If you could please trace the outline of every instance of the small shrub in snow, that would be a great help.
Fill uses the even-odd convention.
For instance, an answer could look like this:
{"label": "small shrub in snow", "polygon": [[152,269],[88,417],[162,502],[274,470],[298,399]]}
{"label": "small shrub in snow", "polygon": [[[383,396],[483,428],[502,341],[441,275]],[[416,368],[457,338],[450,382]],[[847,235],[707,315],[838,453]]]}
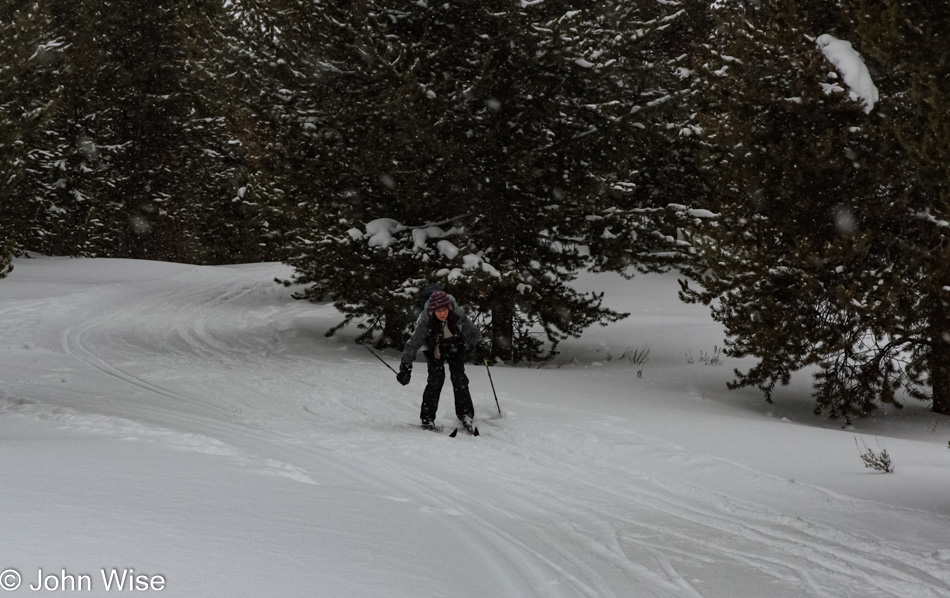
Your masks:
{"label": "small shrub in snow", "polygon": [[[862,440],[858,446],[858,440],[855,436],[855,441],[860,453],[861,458],[867,468],[871,468],[886,473],[894,472],[894,465],[889,454],[883,447],[879,453],[870,448]],[[863,447],[863,452],[860,451]]]}
{"label": "small shrub in snow", "polygon": [[722,364],[721,360],[722,348],[714,345],[712,352],[708,352],[700,350],[698,359],[694,358],[692,351],[688,352],[686,358],[688,363],[692,364],[698,361],[707,365],[716,366]]}
{"label": "small shrub in snow", "polygon": [[643,346],[645,347],[636,348],[628,347],[621,356],[621,359],[625,359],[630,363],[636,365],[644,365],[648,360],[650,352],[650,346]]}

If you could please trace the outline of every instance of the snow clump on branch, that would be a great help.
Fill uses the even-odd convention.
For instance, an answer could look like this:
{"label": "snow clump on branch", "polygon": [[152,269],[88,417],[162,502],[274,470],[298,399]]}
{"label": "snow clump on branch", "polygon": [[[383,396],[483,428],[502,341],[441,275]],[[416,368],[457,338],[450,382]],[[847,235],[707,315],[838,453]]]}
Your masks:
{"label": "snow clump on branch", "polygon": [[816,39],[816,46],[835,67],[842,76],[846,85],[850,88],[850,97],[855,101],[862,101],[864,105],[864,113],[869,114],[879,99],[878,90],[874,84],[868,69],[859,53],[854,50],[850,42],[844,41],[827,34],[823,34]]}

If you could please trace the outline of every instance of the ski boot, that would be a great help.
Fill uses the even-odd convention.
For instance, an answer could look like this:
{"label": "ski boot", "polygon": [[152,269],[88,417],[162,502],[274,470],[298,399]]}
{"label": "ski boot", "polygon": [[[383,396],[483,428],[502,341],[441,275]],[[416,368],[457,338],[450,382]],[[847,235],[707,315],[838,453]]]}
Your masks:
{"label": "ski boot", "polygon": [[475,427],[472,416],[465,415],[461,420],[461,423],[468,433],[474,436],[478,436],[479,434],[478,429]]}

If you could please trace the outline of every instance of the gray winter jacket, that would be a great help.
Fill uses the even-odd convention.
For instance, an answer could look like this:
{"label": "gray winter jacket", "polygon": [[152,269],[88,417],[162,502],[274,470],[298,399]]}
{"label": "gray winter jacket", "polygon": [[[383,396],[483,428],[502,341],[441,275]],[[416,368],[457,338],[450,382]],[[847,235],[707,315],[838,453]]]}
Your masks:
{"label": "gray winter jacket", "polygon": [[[441,322],[433,315],[429,314],[429,305],[428,300],[417,320],[413,334],[405,345],[401,362],[411,364],[415,359],[418,350],[424,346],[431,351],[439,341],[438,334],[441,330]],[[449,295],[451,301],[449,317],[446,323],[453,335],[461,336],[467,348],[475,347],[482,339],[482,335],[458,305],[454,297]]]}

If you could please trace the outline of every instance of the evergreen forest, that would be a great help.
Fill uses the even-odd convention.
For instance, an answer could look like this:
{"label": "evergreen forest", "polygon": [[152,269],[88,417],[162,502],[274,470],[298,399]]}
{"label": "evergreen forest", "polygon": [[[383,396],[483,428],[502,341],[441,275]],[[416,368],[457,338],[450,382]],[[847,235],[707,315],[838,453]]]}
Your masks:
{"label": "evergreen forest", "polygon": [[848,420],[909,399],[928,402],[937,413],[950,414],[950,43],[950,3],[910,0],[210,0],[6,0],[0,10],[0,278],[14,278],[13,256],[45,255],[146,259],[198,264],[286,262],[299,299],[335,304],[345,325],[359,328],[361,342],[401,348],[415,319],[417,292],[430,282],[442,282],[488,334],[493,359],[530,363],[555,355],[559,341],[626,316],[602,305],[602,294],[578,292],[571,284],[581,271],[610,271],[629,277],[674,269],[681,275],[680,300],[705,304],[726,330],[726,355],[755,358],[756,366],[736,373],[732,386],[759,388],[766,399],[797,370],[813,369],[815,412]]}

